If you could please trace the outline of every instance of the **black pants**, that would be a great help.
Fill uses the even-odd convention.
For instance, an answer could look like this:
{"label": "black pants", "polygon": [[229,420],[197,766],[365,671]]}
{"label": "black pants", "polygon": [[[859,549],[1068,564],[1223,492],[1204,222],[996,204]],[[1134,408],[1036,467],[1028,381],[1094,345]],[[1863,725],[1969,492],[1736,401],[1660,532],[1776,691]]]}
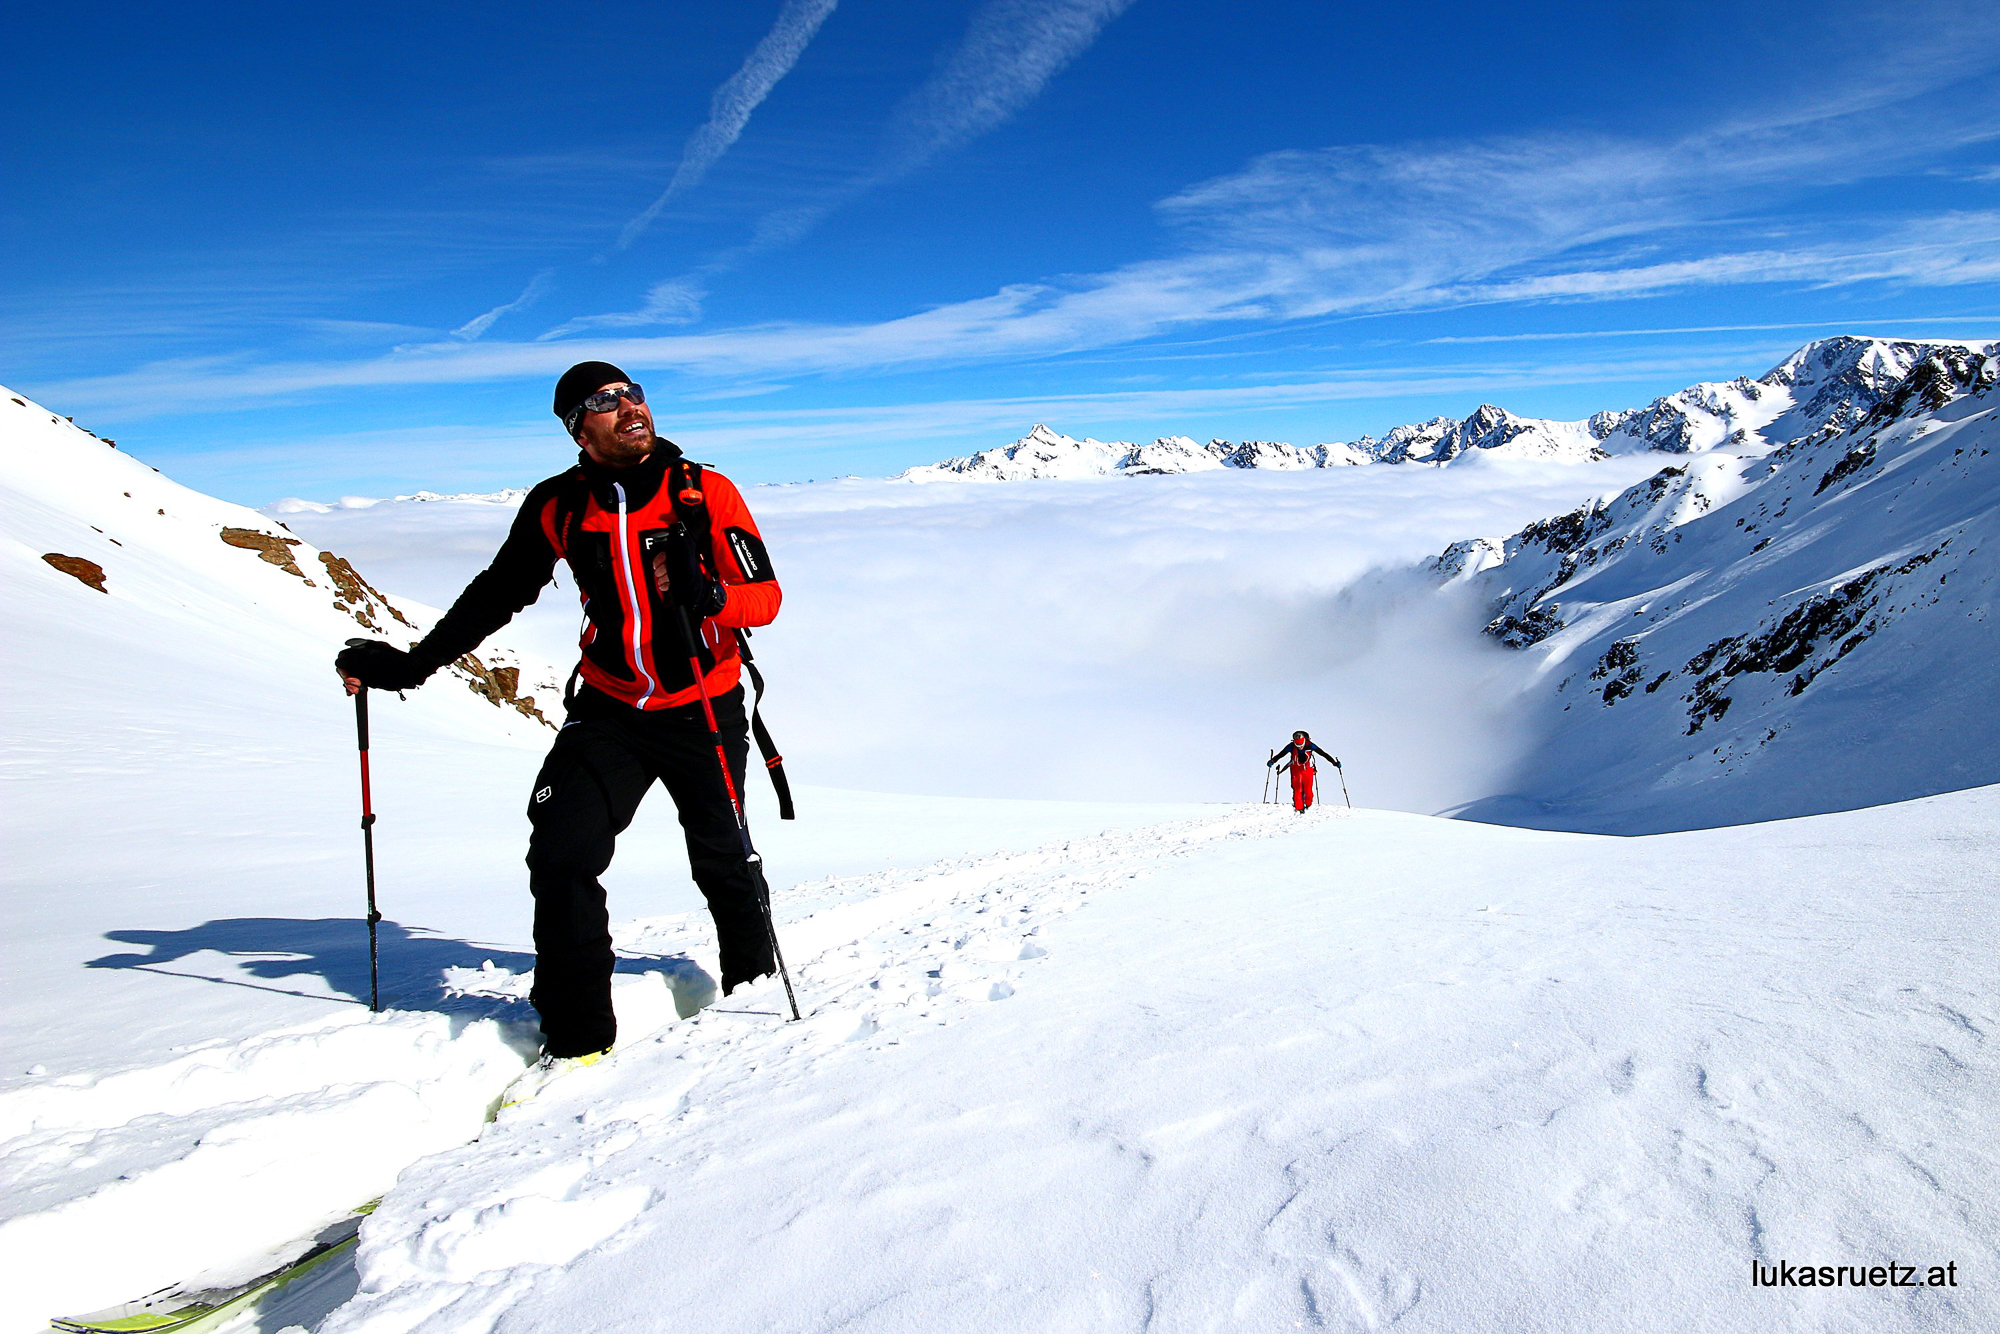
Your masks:
{"label": "black pants", "polygon": [[[757,879],[745,862],[740,837],[700,706],[650,712],[632,708],[586,687],[579,694],[536,780],[528,811],[533,828],[527,860],[535,903],[534,935],[537,957],[532,996],[549,1054],[571,1057],[608,1048],[616,1036],[610,989],[614,963],[605,891],[598,878],[611,861],[617,836],[628,826],[651,783],[661,781],[674,801],[683,827],[693,878],[706,899],[718,933],[723,991],[774,971]],[[713,701],[737,792],[742,792],[748,744],[741,686]]]}

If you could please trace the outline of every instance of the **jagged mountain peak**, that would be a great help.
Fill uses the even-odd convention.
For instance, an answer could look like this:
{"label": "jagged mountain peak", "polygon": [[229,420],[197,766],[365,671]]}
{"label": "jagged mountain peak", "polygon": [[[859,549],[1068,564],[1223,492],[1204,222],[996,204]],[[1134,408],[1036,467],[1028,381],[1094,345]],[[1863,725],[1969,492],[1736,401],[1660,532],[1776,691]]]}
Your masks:
{"label": "jagged mountain peak", "polygon": [[[1816,343],[1788,360],[1785,376],[1759,381],[1765,395],[1811,430],[1769,451],[1714,449],[1666,468],[1615,497],[1531,524],[1510,536],[1457,542],[1435,561],[1435,573],[1485,595],[1492,637],[1528,656],[1546,687],[1524,702],[1548,723],[1521,790],[1466,812],[1476,817],[1578,828],[1678,828],[1888,801],[2000,778],[1989,715],[1991,618],[2000,612],[2000,560],[1987,555],[2000,524],[2000,365],[1989,344],[1901,344],[1849,339]],[[1833,419],[1790,405],[1801,387],[1811,403],[1838,389]],[[1829,768],[1826,756],[1865,753],[1869,764]]]}
{"label": "jagged mountain peak", "polygon": [[1472,455],[1584,462],[1629,453],[1700,454],[1715,450],[1758,455],[1815,435],[1850,429],[1890,398],[1916,369],[1932,358],[1956,359],[1986,355],[1993,345],[1955,340],[1899,340],[1845,335],[1808,342],[1760,377],[1697,383],[1637,409],[1603,410],[1577,422],[1523,416],[1493,403],[1482,403],[1463,418],[1444,416],[1394,426],[1380,436],[1301,447],[1278,441],[1210,439],[1204,446],[1188,435],[1163,435],[1147,444],[1071,437],[1038,422],[1025,436],[1006,445],[905,471],[903,481],[1004,480],[1171,474],[1225,468],[1291,470],[1370,464],[1445,466]]}

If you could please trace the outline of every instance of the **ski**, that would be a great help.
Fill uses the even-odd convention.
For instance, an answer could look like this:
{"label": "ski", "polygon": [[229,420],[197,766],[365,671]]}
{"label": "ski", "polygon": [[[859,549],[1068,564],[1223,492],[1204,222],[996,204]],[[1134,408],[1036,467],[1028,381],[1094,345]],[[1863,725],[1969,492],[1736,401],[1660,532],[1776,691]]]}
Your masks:
{"label": "ski", "polygon": [[240,1285],[215,1289],[166,1288],[138,1299],[89,1314],[52,1318],[51,1329],[68,1334],[153,1334],[162,1330],[193,1334],[212,1329],[246,1311],[255,1301],[326,1263],[355,1244],[361,1222],[379,1204],[379,1200],[367,1204],[316,1234],[303,1253],[276,1269]]}

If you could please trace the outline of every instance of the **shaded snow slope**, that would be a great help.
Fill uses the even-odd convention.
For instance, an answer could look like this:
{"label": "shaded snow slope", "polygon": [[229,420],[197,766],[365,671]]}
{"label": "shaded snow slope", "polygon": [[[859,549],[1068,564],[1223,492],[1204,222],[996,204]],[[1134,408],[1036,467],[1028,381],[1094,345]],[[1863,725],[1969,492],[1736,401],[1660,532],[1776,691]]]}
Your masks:
{"label": "shaded snow slope", "polygon": [[1071,438],[1040,424],[1017,442],[901,472],[901,481],[994,481],[1189,472],[1224,468],[1295,470],[1377,463],[1443,465],[1478,456],[1588,462],[1623,453],[1759,452],[1825,430],[1850,428],[1894,391],[1911,370],[1933,354],[1982,349],[1987,345],[1942,341],[1918,342],[1844,336],[1809,343],[1759,378],[1695,385],[1635,410],[1600,412],[1580,422],[1521,417],[1493,405],[1482,405],[1463,420],[1445,417],[1394,427],[1382,437],[1301,447],[1279,442],[1213,440],[1202,446],[1186,436],[1164,437],[1146,445]]}
{"label": "shaded snow slope", "polygon": [[[1438,569],[1491,601],[1491,635],[1523,651],[1537,743],[1502,796],[1466,807],[1477,818],[1632,832],[1842,809],[2000,780],[2000,720],[1988,703],[2000,684],[1993,621],[2000,569],[2000,358],[1950,347],[1879,371],[1896,388],[1855,420],[1835,411],[1822,426],[1763,458],[1711,454],[1665,470],[1614,499],[1529,526],[1506,539],[1462,542],[1444,554]],[[1793,383],[1818,388],[1810,404],[1860,402],[1843,378],[1815,382],[1801,372]]]}
{"label": "shaded snow slope", "polygon": [[[323,1334],[651,1328],[662,1312],[695,1311],[710,1330],[1529,1328],[1569,1331],[1979,1330],[2000,1317],[1992,1285],[2000,1166],[1987,1126],[2000,1083],[1985,962],[1999,942],[2000,790],[1854,814],[1696,834],[1612,840],[1373,813],[1242,810],[1121,842],[873,881],[851,902],[791,928],[809,1020],[778,1023],[775,994],[710,1010],[560,1080],[471,1145],[414,1165],[362,1230],[358,1296],[321,1326]],[[1959,1287],[1820,1293],[1752,1288],[1751,1263],[1882,1264],[1955,1265]]]}

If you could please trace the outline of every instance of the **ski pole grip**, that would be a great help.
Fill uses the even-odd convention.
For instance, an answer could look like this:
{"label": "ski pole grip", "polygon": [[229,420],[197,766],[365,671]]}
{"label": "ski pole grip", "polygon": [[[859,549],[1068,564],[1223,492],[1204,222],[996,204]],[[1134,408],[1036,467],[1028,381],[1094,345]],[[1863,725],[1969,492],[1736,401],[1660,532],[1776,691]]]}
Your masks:
{"label": "ski pole grip", "polygon": [[357,735],[359,751],[366,753],[369,749],[369,734],[367,696],[367,689],[365,687],[355,695]]}

